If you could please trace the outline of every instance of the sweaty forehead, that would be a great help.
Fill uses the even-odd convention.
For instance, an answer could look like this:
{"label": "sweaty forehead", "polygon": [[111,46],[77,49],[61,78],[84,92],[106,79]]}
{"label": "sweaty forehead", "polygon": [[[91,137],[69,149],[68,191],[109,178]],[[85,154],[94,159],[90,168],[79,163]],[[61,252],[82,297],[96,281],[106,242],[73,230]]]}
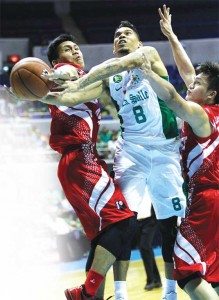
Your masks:
{"label": "sweaty forehead", "polygon": [[75,43],[71,41],[66,41],[62,42],[59,46],[59,48],[71,47],[72,48],[78,47],[79,46]]}

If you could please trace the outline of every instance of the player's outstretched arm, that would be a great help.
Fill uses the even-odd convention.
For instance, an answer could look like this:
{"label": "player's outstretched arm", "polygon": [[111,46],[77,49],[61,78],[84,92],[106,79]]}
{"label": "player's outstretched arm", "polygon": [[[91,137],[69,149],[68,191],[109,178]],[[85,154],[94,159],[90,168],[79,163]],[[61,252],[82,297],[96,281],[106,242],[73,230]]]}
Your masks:
{"label": "player's outstretched arm", "polygon": [[158,9],[158,10],[160,17],[160,27],[162,32],[168,39],[170,43],[175,62],[179,71],[179,72],[187,87],[193,82],[195,75],[195,70],[193,66],[191,61],[182,45],[173,31],[171,23],[172,14],[171,16],[170,12],[170,8],[165,5],[163,5],[163,12],[161,8]]}
{"label": "player's outstretched arm", "polygon": [[[83,89],[79,90],[78,88],[78,84],[77,80],[79,76],[75,67],[71,65],[65,64],[67,65],[62,66],[55,70],[49,73],[44,71],[41,76],[51,81],[55,82],[58,85],[51,90],[45,97],[40,100],[41,102],[54,105],[58,105],[73,106],[90,101],[99,97],[103,92],[103,82],[99,81]],[[63,90],[64,86],[68,86],[69,83],[72,88],[71,92],[68,88]]]}
{"label": "player's outstretched arm", "polygon": [[121,72],[125,70],[130,70],[141,66],[143,62],[143,56],[142,51],[141,51],[136,50],[138,51],[136,51],[125,56],[120,58],[116,58],[108,60],[92,68],[89,72],[89,73],[84,76],[78,80],[74,82],[66,82],[62,87],[66,89],[66,92],[73,92],[78,89],[82,89],[89,85],[101,80],[107,79],[109,77],[113,75]]}
{"label": "player's outstretched arm", "polygon": [[176,113],[178,117],[190,124],[195,134],[201,137],[209,136],[211,132],[211,128],[208,117],[206,113],[201,106],[193,102],[185,101],[176,91],[173,85],[159,76],[151,69],[151,65],[149,61],[145,57],[145,62],[142,67],[146,78],[147,78],[151,85],[154,91],[155,91],[159,98],[166,102],[167,105]]}
{"label": "player's outstretched arm", "polygon": [[57,92],[53,91],[54,92],[50,92],[43,98],[39,99],[39,101],[43,102],[43,103],[55,105],[60,106],[58,105],[70,106],[74,106],[78,104],[85,103],[97,98],[103,93],[103,86],[102,82],[98,82],[93,84],[81,90],[74,92],[70,92],[72,91],[65,90],[61,92]]}

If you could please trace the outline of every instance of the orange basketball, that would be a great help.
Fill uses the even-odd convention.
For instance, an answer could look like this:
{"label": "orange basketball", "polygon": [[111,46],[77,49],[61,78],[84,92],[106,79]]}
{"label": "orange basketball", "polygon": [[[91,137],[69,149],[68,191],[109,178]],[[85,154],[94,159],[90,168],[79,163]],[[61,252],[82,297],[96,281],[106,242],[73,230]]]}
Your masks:
{"label": "orange basketball", "polygon": [[50,81],[41,77],[42,71],[46,70],[51,73],[51,68],[42,60],[38,58],[32,57],[28,57],[21,60],[14,65],[11,71],[10,76],[10,84],[14,92],[19,98],[27,100],[38,100],[46,95],[54,84]]}

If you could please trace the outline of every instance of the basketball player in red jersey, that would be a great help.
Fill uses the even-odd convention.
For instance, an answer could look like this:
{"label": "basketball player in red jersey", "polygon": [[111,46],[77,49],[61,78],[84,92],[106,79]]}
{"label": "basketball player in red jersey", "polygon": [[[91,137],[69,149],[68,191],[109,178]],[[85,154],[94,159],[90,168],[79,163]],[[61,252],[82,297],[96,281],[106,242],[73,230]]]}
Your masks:
{"label": "basketball player in red jersey", "polygon": [[[114,268],[115,300],[127,300],[126,279],[131,251],[131,242],[138,226],[135,214],[127,207],[127,203],[118,187],[106,172],[106,164],[97,156],[96,143],[100,117],[100,111],[97,100],[90,100],[100,96],[105,101],[110,98],[101,81],[90,85],[81,91],[71,92],[61,92],[59,88],[38,101],[49,104],[52,120],[51,126],[50,147],[62,154],[58,169],[58,176],[66,196],[76,212],[84,228],[86,235],[91,241],[91,249],[85,271],[89,271],[84,285],[72,289],[68,289],[64,292],[68,300],[83,299],[102,300],[105,274],[113,264]],[[71,35],[65,34],[58,37],[49,44],[47,53],[49,61],[55,70],[48,78],[58,84],[63,84],[64,80],[74,80],[85,74],[83,70],[84,64],[83,56],[78,46]],[[136,54],[135,59],[128,57],[117,68],[121,71],[141,66],[144,58],[141,54]],[[18,99],[11,88],[4,88],[12,97]],[[96,297],[97,291],[100,297]]]}
{"label": "basketball player in red jersey", "polygon": [[[120,190],[113,180],[107,173],[106,163],[99,159],[96,148],[96,143],[100,119],[100,108],[96,99],[73,107],[71,106],[60,105],[58,100],[54,100],[54,105],[49,105],[52,119],[51,126],[50,146],[56,151],[62,154],[58,169],[58,176],[66,196],[77,214],[84,228],[86,235],[91,241],[91,252],[88,261],[89,269],[85,283],[82,286],[66,290],[65,295],[68,300],[103,299],[95,297],[97,291],[105,277],[106,273],[115,261],[126,261],[130,259],[131,249],[131,243],[136,227],[136,219],[133,212],[130,211],[124,198]],[[83,70],[84,64],[83,56],[78,46],[71,35],[65,34],[59,36],[49,44],[47,53],[49,61],[56,71],[61,74],[59,78],[64,78],[66,73],[71,77],[76,69],[79,76],[83,76],[85,74]],[[91,99],[92,89],[95,93],[95,86],[89,89],[89,99]],[[80,93],[75,93],[75,97],[80,97]],[[72,94],[68,96],[72,99]],[[71,73],[72,68],[74,72]]]}
{"label": "basketball player in red jersey", "polygon": [[188,207],[186,213],[186,217],[182,219],[179,229],[174,249],[174,258],[175,264],[174,275],[177,280],[180,287],[189,295],[191,299],[202,300],[214,300],[218,299],[219,291],[219,64],[208,62],[201,64],[197,67],[196,72],[189,58],[177,37],[173,32],[171,25],[171,16],[168,9],[164,4],[163,11],[159,9],[161,20],[160,24],[162,32],[166,35],[170,42],[176,64],[183,79],[186,84],[188,89],[186,97],[186,101],[178,94],[172,85],[155,74],[151,69],[149,61],[145,66],[145,75],[155,91],[167,104],[184,122],[182,134],[182,142],[181,151],[184,176],[187,184],[188,196]]}

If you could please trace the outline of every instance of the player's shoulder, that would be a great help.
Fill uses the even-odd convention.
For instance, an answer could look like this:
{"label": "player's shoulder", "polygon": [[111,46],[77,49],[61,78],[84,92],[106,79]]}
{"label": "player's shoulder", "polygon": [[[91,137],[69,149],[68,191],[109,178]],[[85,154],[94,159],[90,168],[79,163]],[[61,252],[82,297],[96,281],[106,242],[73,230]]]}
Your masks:
{"label": "player's shoulder", "polygon": [[143,46],[140,48],[138,48],[142,50],[141,51],[149,53],[148,52],[154,53],[152,52],[156,52],[158,51],[154,48],[156,47],[150,46]]}
{"label": "player's shoulder", "polygon": [[157,51],[154,47],[150,46],[143,46],[139,48],[135,51],[142,53],[143,53],[148,56],[150,57],[154,57],[157,56],[158,52]]}

